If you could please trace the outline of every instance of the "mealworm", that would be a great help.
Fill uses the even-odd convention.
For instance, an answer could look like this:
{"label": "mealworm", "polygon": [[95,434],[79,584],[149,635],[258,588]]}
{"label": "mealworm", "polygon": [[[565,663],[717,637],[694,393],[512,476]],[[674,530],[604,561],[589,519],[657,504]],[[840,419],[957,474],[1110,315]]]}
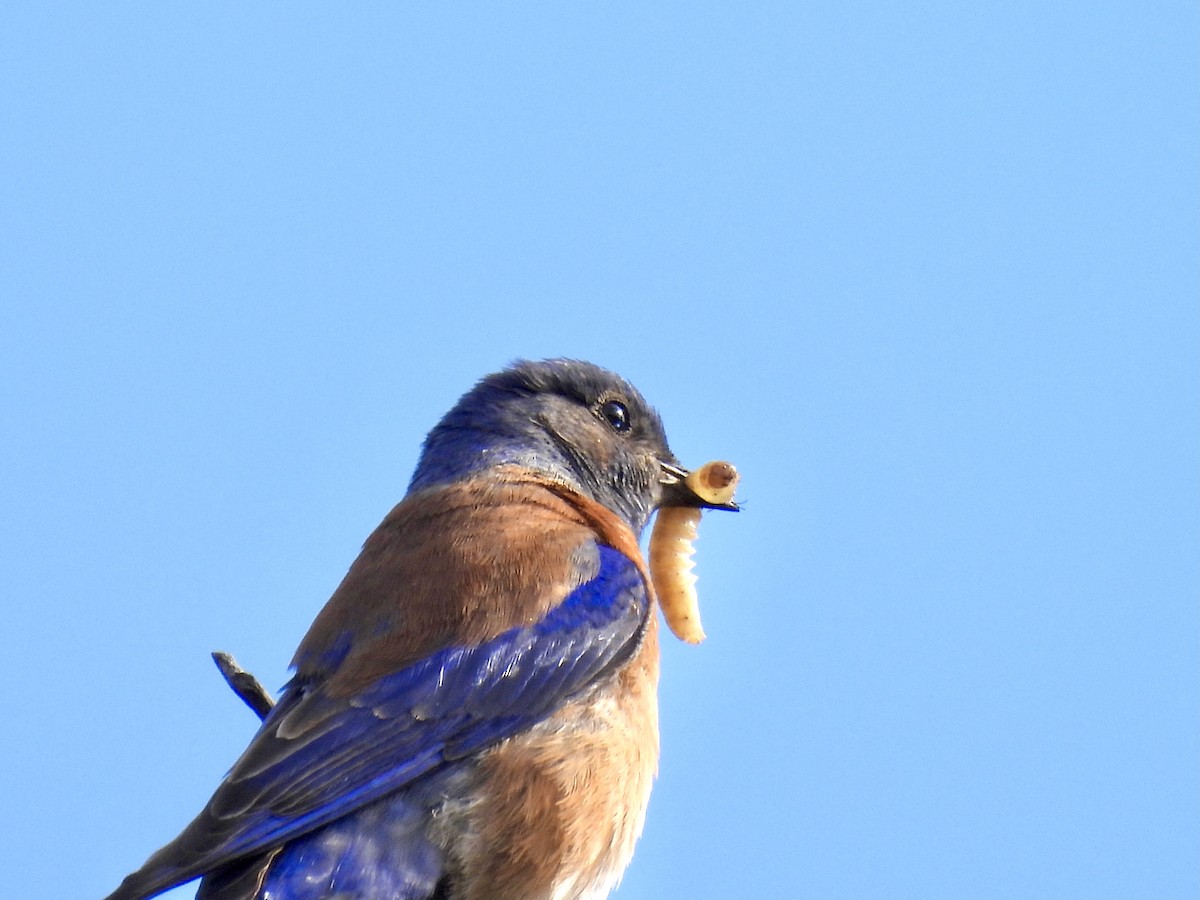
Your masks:
{"label": "mealworm", "polygon": [[[696,587],[697,576],[691,571],[695,564],[692,558],[701,509],[685,507],[666,507],[659,510],[649,543],[649,570],[667,624],[676,637],[688,643],[697,644],[705,638],[700,620]],[[686,483],[696,494],[708,503],[726,503],[732,500],[738,479],[737,471],[729,462],[713,461],[702,466],[687,476]]]}

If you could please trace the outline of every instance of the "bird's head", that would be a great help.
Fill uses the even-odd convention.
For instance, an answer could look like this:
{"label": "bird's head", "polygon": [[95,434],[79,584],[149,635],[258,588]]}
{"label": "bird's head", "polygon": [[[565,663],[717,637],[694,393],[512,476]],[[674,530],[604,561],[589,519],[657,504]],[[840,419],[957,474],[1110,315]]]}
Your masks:
{"label": "bird's head", "polygon": [[427,437],[409,491],[446,483],[493,467],[517,465],[567,485],[620,515],[639,534],[654,509],[660,506],[711,506],[684,484],[686,474],[670,450],[660,418],[635,387],[613,373],[587,362],[563,359],[534,362],[522,361],[484,378],[453,407]]}

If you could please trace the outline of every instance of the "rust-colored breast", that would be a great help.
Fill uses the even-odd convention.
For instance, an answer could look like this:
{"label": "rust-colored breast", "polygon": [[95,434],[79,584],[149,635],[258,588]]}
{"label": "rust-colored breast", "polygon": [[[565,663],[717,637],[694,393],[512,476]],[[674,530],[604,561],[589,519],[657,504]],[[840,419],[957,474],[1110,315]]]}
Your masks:
{"label": "rust-colored breast", "polygon": [[[421,491],[398,505],[373,534],[298,649],[295,662],[301,674],[328,675],[327,693],[347,697],[375,680],[448,645],[482,643],[513,627],[535,622],[596,572],[595,542],[620,550],[638,567],[652,604],[653,588],[635,535],[616,514],[562,486],[513,470],[496,477]],[[626,866],[642,827],[658,756],[657,688],[659,661],[656,615],[651,610],[639,647],[629,662],[535,727],[486,751],[470,776],[471,786],[440,810],[435,829],[452,865],[452,897],[476,900],[524,900],[606,896]],[[338,648],[349,647],[339,661]]]}
{"label": "rust-colored breast", "polygon": [[643,826],[659,752],[657,697],[659,658],[656,616],[652,616],[638,653],[620,672],[559,710],[554,716],[525,734],[507,740],[484,755],[478,773],[477,800],[461,811],[455,830],[462,838],[455,896],[468,900],[518,900],[529,898],[606,897],[628,864]]}

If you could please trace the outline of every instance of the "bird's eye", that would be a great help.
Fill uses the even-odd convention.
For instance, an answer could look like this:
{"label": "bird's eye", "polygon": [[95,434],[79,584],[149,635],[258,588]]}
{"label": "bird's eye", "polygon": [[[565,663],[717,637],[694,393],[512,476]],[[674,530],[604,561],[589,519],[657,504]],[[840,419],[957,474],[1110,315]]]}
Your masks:
{"label": "bird's eye", "polygon": [[614,431],[621,433],[627,432],[631,426],[629,412],[625,404],[617,400],[608,400],[600,406],[599,412],[602,417]]}

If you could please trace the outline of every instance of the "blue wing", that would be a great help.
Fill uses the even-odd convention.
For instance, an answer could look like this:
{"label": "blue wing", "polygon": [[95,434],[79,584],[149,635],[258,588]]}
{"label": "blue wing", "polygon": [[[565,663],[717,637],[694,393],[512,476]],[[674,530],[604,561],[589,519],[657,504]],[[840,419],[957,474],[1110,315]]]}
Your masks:
{"label": "blue wing", "polygon": [[643,582],[635,565],[620,552],[600,545],[598,571],[535,624],[510,630],[481,645],[449,647],[378,681],[347,701],[326,696],[321,685],[293,681],[206,808],[178,838],[151,857],[144,868],[130,876],[108,900],[124,900],[151,895],[233,861],[278,846],[364,806],[457,759],[466,757],[533,725],[608,672],[618,668],[636,649],[650,613]]}

